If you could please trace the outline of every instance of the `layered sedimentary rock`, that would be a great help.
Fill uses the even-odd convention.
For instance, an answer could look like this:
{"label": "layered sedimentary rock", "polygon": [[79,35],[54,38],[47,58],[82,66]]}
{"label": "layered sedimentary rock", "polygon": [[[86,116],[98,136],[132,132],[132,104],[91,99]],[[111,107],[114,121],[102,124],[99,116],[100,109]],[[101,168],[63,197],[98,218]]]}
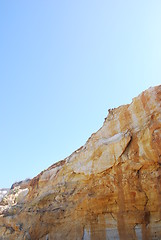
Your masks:
{"label": "layered sedimentary rock", "polygon": [[101,129],[90,137],[84,146],[77,150],[72,155],[50,167],[31,180],[27,182],[25,186],[15,185],[3,199],[0,204],[1,213],[0,218],[0,239],[11,240],[19,239],[45,240],[49,239],[54,240],[90,240],[118,239],[122,240],[141,239],[145,240],[152,239],[161,239],[161,85],[147,90],[134,99],[131,104],[122,106],[118,108],[110,110],[108,115]]}

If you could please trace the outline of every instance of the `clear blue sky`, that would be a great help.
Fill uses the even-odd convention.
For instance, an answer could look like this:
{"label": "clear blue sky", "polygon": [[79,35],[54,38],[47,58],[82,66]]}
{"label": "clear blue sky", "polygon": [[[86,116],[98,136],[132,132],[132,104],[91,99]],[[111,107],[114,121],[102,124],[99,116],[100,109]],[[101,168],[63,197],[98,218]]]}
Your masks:
{"label": "clear blue sky", "polygon": [[137,0],[133,1],[125,0],[100,0],[66,0],[62,1],[48,0],[17,0],[13,1],[3,0],[0,3],[0,187],[10,187],[12,183],[29,177],[33,177],[56,161],[63,159],[86,142],[89,136],[100,128],[109,109],[123,104],[130,103],[132,99],[145,89],[161,83],[161,0]]}

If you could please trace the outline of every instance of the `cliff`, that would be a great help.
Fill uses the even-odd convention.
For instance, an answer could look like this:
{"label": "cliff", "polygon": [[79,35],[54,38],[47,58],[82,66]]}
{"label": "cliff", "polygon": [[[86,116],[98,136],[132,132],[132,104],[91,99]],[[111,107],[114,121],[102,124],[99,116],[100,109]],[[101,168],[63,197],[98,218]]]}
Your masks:
{"label": "cliff", "polygon": [[122,106],[118,108],[110,110],[108,115],[101,129],[90,137],[84,146],[65,159],[53,165],[31,180],[27,181],[22,188],[21,184],[16,184],[2,199],[0,205],[0,239],[9,240],[31,239],[34,240],[89,240],[118,239],[122,240],[141,239],[145,240],[152,239],[161,239],[161,86],[148,89],[133,100],[131,104]]}

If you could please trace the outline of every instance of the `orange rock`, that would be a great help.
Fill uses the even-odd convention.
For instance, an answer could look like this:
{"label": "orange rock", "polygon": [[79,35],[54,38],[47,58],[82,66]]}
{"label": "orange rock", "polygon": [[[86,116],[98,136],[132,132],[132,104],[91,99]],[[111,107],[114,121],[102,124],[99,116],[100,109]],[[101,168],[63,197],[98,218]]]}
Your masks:
{"label": "orange rock", "polygon": [[1,213],[0,220],[0,239],[8,240],[22,239],[43,240],[47,239],[60,240],[64,239],[67,240],[88,240],[119,239],[123,240],[140,239],[146,240],[155,239],[161,239],[161,86],[148,89],[133,100],[131,104],[122,106],[116,109],[111,109],[101,129],[90,137],[84,146],[65,159],[53,165],[30,181],[24,186],[29,190],[18,188],[14,189],[7,194],[1,203],[0,209]]}

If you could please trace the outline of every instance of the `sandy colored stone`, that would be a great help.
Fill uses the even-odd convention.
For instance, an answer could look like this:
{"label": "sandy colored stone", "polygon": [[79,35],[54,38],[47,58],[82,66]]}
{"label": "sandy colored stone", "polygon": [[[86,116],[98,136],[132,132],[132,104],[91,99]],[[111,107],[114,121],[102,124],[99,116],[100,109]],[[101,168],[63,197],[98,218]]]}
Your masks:
{"label": "sandy colored stone", "polygon": [[139,239],[148,240],[153,239],[157,240],[161,239],[161,86],[157,86],[149,89],[133,99],[132,103],[115,109],[109,110],[109,113],[101,129],[90,137],[84,146],[77,150],[67,158],[53,165],[25,184],[23,188],[16,184],[1,201],[0,206],[0,239],[9,240],[19,240],[23,239],[42,240],[102,240],[106,239],[111,240],[117,239],[124,240],[135,240]]}

